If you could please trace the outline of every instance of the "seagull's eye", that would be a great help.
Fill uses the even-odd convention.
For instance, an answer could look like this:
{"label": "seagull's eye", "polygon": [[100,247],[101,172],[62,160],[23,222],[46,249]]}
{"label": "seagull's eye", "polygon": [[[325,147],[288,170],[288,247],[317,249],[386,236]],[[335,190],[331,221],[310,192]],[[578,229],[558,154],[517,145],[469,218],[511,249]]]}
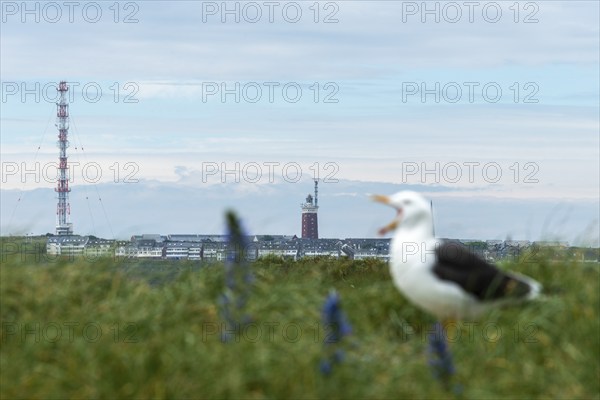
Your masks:
{"label": "seagull's eye", "polygon": [[405,199],[404,202],[404,204],[408,205],[412,204],[412,201],[408,199]]}

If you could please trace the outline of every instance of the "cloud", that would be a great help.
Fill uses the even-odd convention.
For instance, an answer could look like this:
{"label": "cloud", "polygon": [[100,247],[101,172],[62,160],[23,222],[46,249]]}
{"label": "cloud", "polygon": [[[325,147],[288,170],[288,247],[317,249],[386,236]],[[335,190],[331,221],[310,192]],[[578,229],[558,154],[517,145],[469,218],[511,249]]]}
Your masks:
{"label": "cloud", "polygon": [[[423,2],[320,2],[318,17],[308,2],[301,2],[303,17],[298,23],[288,23],[278,9],[274,21],[221,23],[221,14],[202,16],[208,2],[172,1],[167,8],[162,2],[137,2],[138,9],[122,9],[116,24],[109,3],[100,3],[104,18],[95,24],[85,22],[78,13],[74,23],[21,23],[21,15],[11,16],[2,26],[0,71],[4,82],[34,83],[67,79],[74,82],[97,82],[104,91],[99,102],[84,101],[79,90],[71,109],[72,120],[70,160],[81,163],[98,162],[104,172],[101,184],[125,178],[129,162],[137,168],[134,176],[154,191],[173,186],[180,195],[196,197],[185,190],[221,183],[221,170],[254,163],[299,163],[306,179],[313,177],[316,163],[320,179],[334,171],[336,178],[351,181],[423,184],[434,197],[436,185],[447,185],[451,166],[458,163],[462,177],[466,176],[465,163],[499,164],[503,179],[489,183],[478,169],[476,182],[460,179],[443,195],[457,202],[472,196],[480,201],[484,198],[553,201],[560,197],[590,201],[597,198],[600,164],[598,129],[599,4],[595,2],[519,2],[516,9],[511,2],[497,2],[503,14],[497,23],[487,22],[481,11],[494,2],[478,4],[471,23],[464,2],[431,2],[426,7],[438,7],[438,16],[422,13]],[[53,101],[34,101],[20,93],[3,102],[0,120],[2,163],[54,162],[57,156]],[[235,101],[236,94],[203,100],[203,84],[212,82],[228,84],[279,82],[275,101]],[[407,82],[422,83],[428,88],[456,81],[464,95],[457,103],[419,93],[407,98],[402,84]],[[3,188],[52,188],[53,184],[3,174]],[[234,198],[270,193],[271,185],[239,185],[227,193]],[[300,84],[303,95],[299,102],[289,102],[282,96],[281,87],[289,81]],[[481,89],[487,81],[499,84],[503,95],[497,103],[486,99]],[[479,82],[473,103],[467,100],[464,82]],[[123,103],[127,82],[135,84],[134,103]],[[220,167],[212,182],[201,175],[212,162]],[[460,22],[450,22],[450,3],[460,6]],[[138,23],[126,24],[121,20],[133,10]],[[419,171],[406,179],[406,166],[417,164]],[[334,83],[334,103],[322,100],[333,92],[325,84]],[[287,183],[280,169],[273,183]],[[322,23],[331,12],[337,23]],[[406,7],[416,5],[418,12],[408,15]],[[537,182],[523,182],[532,171]],[[358,188],[338,192],[360,194]],[[538,102],[523,102],[528,94]],[[123,190],[122,196],[138,196]],[[538,22],[524,23],[528,16]],[[434,167],[434,174],[421,174]],[[116,86],[121,96],[112,96]],[[171,221],[171,213],[160,217]],[[335,171],[324,168],[330,162]]]}
{"label": "cloud", "polygon": [[[462,19],[457,23],[449,23],[441,3],[435,3],[440,9],[437,23],[432,15],[425,15],[426,23],[422,23],[423,12],[407,16],[403,23],[403,8],[408,2],[338,2],[337,24],[315,23],[307,4],[303,4],[304,17],[298,24],[288,23],[279,15],[274,21],[255,24],[243,22],[220,23],[221,14],[202,23],[202,7],[205,2],[175,2],[166,7],[160,2],[139,2],[138,24],[114,24],[107,9],[105,18],[97,24],[87,23],[80,18],[73,23],[20,23],[19,19],[11,17],[3,26],[2,45],[3,49],[2,68],[4,78],[34,79],[50,75],[46,66],[34,60],[53,59],[56,70],[72,78],[85,76],[100,79],[119,77],[138,80],[159,79],[217,79],[228,80],[251,79],[320,79],[324,77],[339,79],[357,78],[384,72],[392,66],[407,68],[422,68],[442,65],[447,68],[485,68],[515,64],[540,66],[558,63],[594,64],[598,62],[598,4],[594,2],[555,2],[529,3],[537,6],[539,10],[521,9],[518,23],[514,22],[515,12],[503,3],[501,20],[496,23],[485,22],[482,5],[475,10],[472,24],[468,18],[469,10],[461,6]],[[54,51],[57,43],[61,43],[61,49],[70,57],[56,58]],[[524,18],[534,12],[537,23],[523,23]],[[35,52],[24,52],[23,48],[37,48]],[[70,34],[76,28],[77,36]]]}
{"label": "cloud", "polygon": [[[74,188],[70,198],[73,222],[77,233],[126,239],[133,234],[148,233],[195,233],[218,234],[223,232],[223,212],[230,208],[237,209],[252,234],[299,234],[301,214],[299,204],[312,189],[311,181],[262,185],[240,184],[200,185],[191,186],[173,183],[140,182],[132,185],[100,184],[96,190],[83,191],[81,187]],[[401,185],[385,183],[349,181],[342,180],[337,183],[321,184],[319,194],[319,224],[321,237],[375,237],[378,228],[390,218],[390,210],[368,200],[368,193],[388,194],[407,189],[420,191],[433,200],[437,234],[442,237],[469,239],[503,239],[507,238],[535,240],[554,238],[598,245],[598,199],[584,200],[562,199],[522,199],[489,195],[489,191],[464,191],[462,196],[455,196],[459,191],[447,186]],[[53,189],[38,189],[25,193],[18,202],[19,192],[1,189],[1,235],[18,232],[45,233],[54,229],[54,204],[48,200],[54,198]],[[98,201],[101,196],[103,207]]]}

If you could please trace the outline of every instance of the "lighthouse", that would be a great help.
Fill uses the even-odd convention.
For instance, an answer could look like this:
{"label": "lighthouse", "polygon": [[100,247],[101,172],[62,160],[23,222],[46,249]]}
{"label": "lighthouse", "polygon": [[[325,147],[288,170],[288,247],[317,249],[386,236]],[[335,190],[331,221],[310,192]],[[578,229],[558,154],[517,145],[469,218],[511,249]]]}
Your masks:
{"label": "lighthouse", "polygon": [[302,238],[315,239],[319,239],[318,232],[318,180],[314,180],[314,198],[310,193],[306,198],[306,202],[301,204],[302,214]]}

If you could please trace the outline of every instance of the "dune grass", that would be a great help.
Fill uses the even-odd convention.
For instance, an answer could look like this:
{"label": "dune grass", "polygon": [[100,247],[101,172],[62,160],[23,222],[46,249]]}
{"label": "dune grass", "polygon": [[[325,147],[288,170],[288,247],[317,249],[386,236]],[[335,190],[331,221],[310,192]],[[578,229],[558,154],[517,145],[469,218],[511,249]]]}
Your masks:
{"label": "dune grass", "polygon": [[[426,335],[434,319],[409,304],[393,287],[386,264],[375,260],[356,261],[321,258],[295,262],[274,258],[262,259],[251,265],[255,278],[246,310],[253,322],[231,333],[228,343],[221,342],[222,325],[218,303],[224,281],[222,264],[204,266],[190,262],[133,262],[115,260],[31,262],[9,258],[3,259],[0,280],[1,309],[0,398],[344,398],[565,398],[600,398],[599,268],[597,263],[547,262],[541,257],[507,263],[504,267],[530,275],[544,284],[545,293],[542,300],[520,307],[494,311],[478,322],[458,324],[447,333],[456,369],[455,382],[462,386],[462,394],[448,392],[434,379],[427,364]],[[353,333],[339,344],[347,356],[326,376],[319,372],[325,332],[321,319],[322,303],[333,287],[339,294]]]}

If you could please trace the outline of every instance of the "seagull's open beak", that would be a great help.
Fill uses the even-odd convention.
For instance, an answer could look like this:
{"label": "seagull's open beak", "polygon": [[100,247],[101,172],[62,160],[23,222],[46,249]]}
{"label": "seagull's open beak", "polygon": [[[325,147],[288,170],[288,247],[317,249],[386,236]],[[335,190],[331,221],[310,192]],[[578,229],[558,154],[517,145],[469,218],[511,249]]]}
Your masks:
{"label": "seagull's open beak", "polygon": [[389,197],[384,195],[379,195],[375,194],[370,196],[373,201],[382,203],[388,205],[390,204],[390,199]]}
{"label": "seagull's open beak", "polygon": [[[395,230],[398,226],[401,220],[402,216],[402,209],[393,207],[397,209],[397,217],[392,222],[378,230],[378,234],[382,236],[386,234],[391,231]],[[371,198],[374,201],[387,205],[391,205],[390,197],[383,195],[372,195]]]}

